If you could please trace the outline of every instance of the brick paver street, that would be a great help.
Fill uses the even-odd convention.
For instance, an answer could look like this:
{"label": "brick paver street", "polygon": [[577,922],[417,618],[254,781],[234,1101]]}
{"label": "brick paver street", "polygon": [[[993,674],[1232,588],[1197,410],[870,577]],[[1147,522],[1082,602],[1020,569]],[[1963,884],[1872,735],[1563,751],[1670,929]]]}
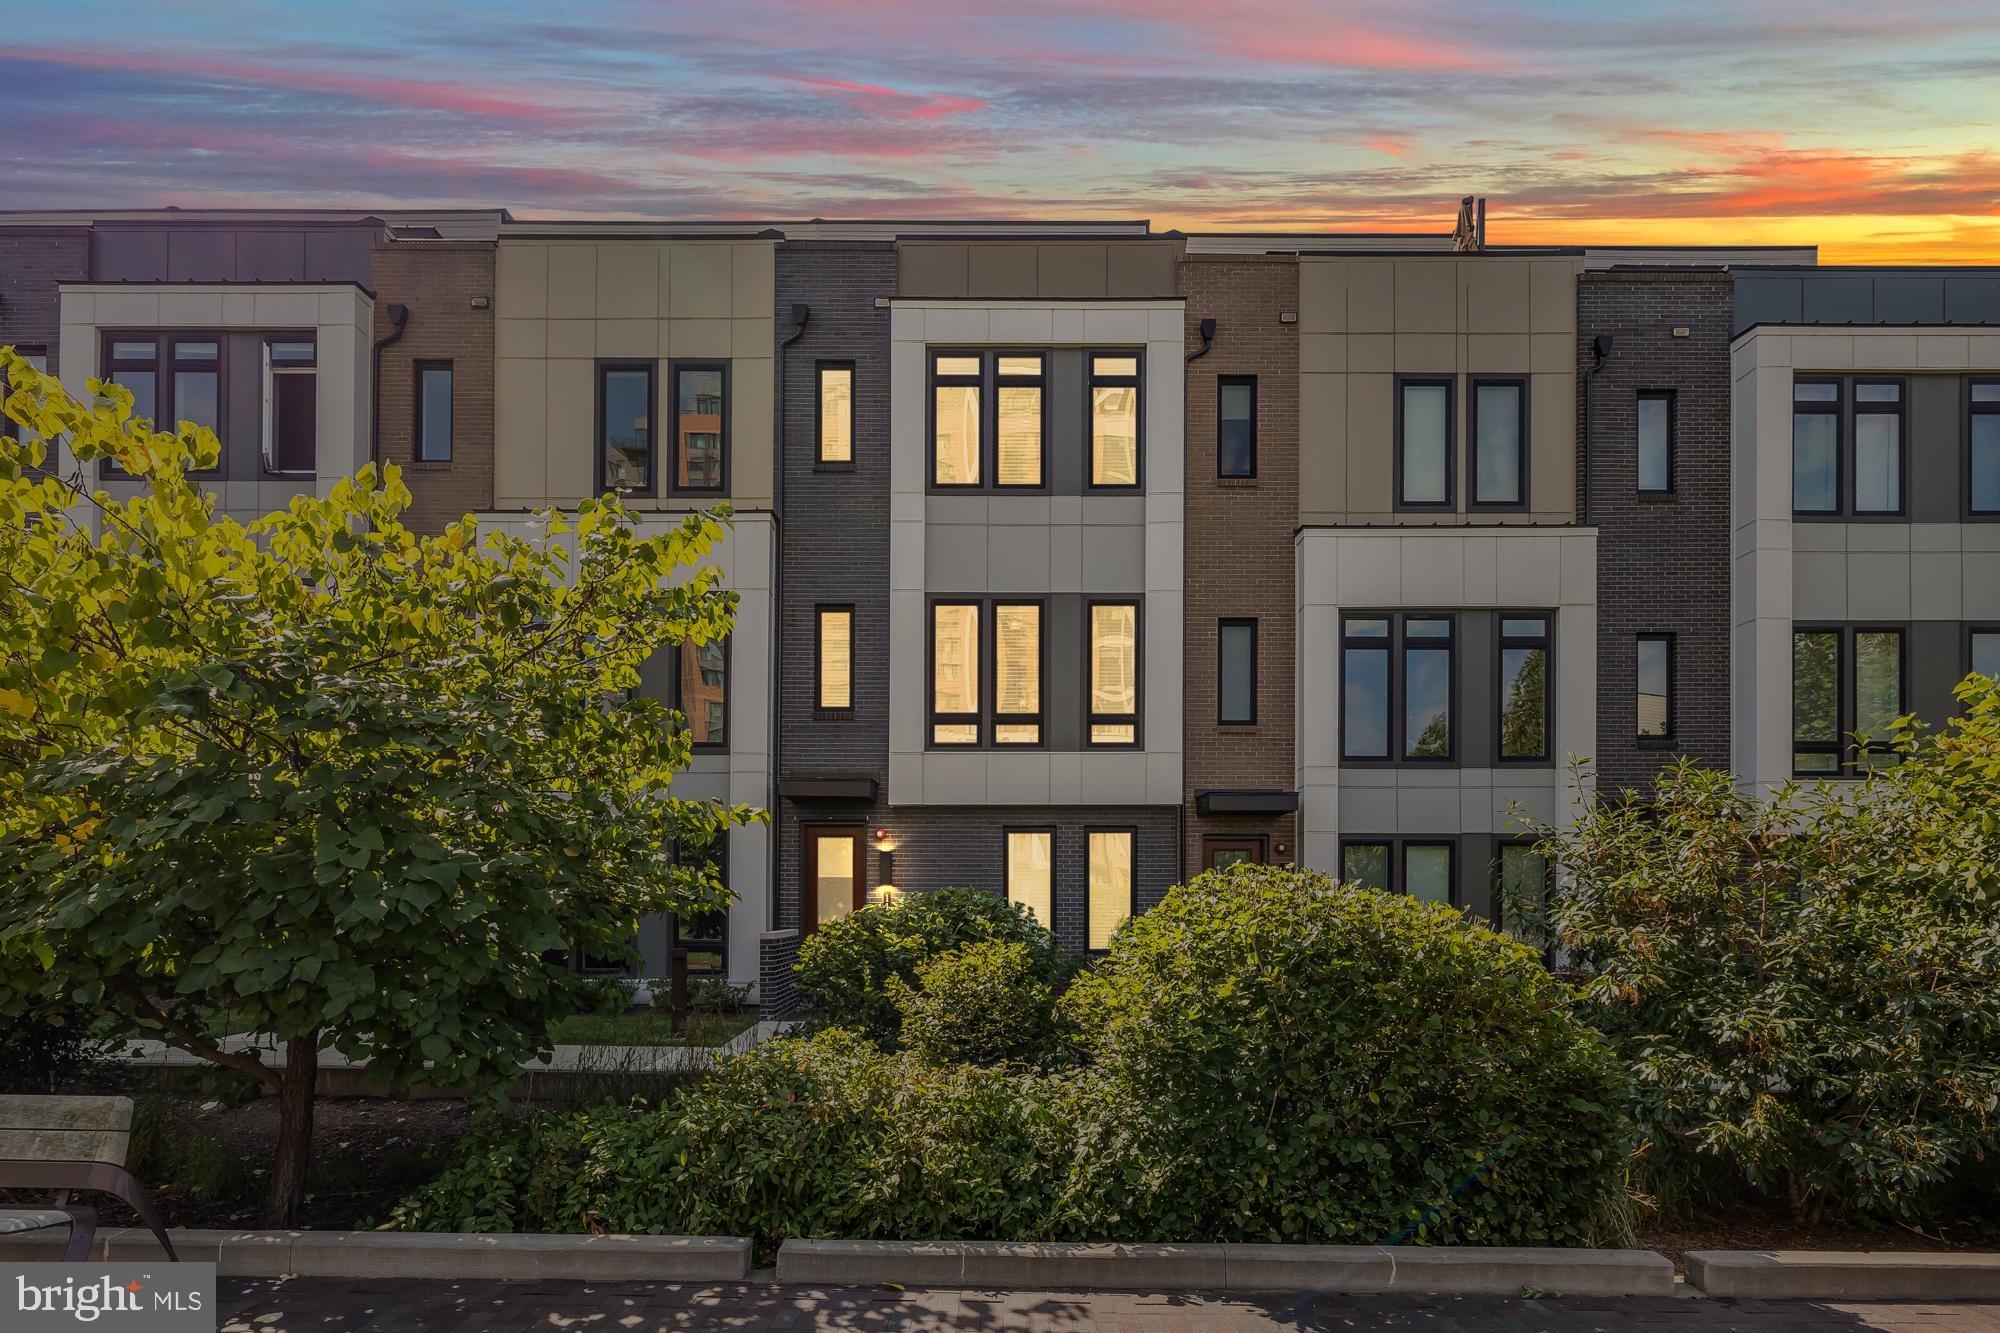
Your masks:
{"label": "brick paver street", "polygon": [[704,1284],[304,1279],[223,1280],[219,1293],[223,1333],[505,1333],[509,1330],[563,1329],[647,1333],[656,1330],[742,1330],[805,1333],[810,1330],[1030,1330],[1036,1333],[1253,1333],[1258,1330],[1391,1329],[1443,1333],[1856,1333],[1874,1329],[1902,1333],[2000,1333],[2000,1304],[1745,1302],[1692,1299],[1497,1299],[1384,1296],[1244,1297],[1218,1295],[795,1288],[766,1283]]}

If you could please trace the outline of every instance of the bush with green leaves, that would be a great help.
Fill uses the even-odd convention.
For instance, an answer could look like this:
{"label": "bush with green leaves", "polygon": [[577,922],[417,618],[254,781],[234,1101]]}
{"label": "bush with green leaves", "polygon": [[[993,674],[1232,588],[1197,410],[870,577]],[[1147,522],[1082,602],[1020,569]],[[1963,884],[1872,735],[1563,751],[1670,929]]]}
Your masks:
{"label": "bush with green leaves", "polygon": [[1111,1238],[1340,1243],[1585,1244],[1617,1234],[1622,1224],[1620,1176],[1627,1150],[1623,1072],[1602,1040],[1572,1015],[1562,990],[1531,951],[1443,906],[1337,883],[1322,874],[1288,867],[1239,866],[1202,875],[1123,927],[1106,957],[1071,988],[1061,1004],[1091,1064],[1078,1075],[1075,1195],[1088,1201]]}
{"label": "bush with green leaves", "polygon": [[1079,963],[1026,908],[990,892],[963,888],[950,888],[914,894],[894,904],[870,905],[818,928],[801,946],[796,972],[798,991],[808,1010],[821,1025],[848,1028],[891,1047],[900,1040],[902,1016],[888,982],[897,976],[908,986],[919,986],[918,967],[924,962],[977,941],[1017,941],[1029,951],[1034,976],[1058,992],[1067,983]]}
{"label": "bush with green leaves", "polygon": [[1857,784],[1789,786],[1763,796],[1738,790],[1729,774],[1683,765],[1663,775],[1649,803],[1597,798],[1571,829],[1542,828],[1547,853],[1565,869],[1540,923],[1552,935],[1581,999],[1578,1012],[1604,1032],[1633,1071],[1634,1115],[1648,1142],[1642,1186],[1674,1205],[1732,1202],[1749,1193],[1786,1205],[1803,1222],[1832,1217],[1927,1221],[1956,1212],[1964,1184],[2000,1153],[2000,787],[2000,687],[1978,676],[1960,689],[1966,715],[1937,735],[1901,730],[1902,756]]}
{"label": "bush with green leaves", "polygon": [[902,1015],[902,1042],[918,1059],[933,1065],[1033,1062],[1048,1056],[1054,1043],[1054,991],[1037,972],[1034,954],[1018,940],[976,942],[918,964],[915,987],[894,975],[888,981],[891,997]]}

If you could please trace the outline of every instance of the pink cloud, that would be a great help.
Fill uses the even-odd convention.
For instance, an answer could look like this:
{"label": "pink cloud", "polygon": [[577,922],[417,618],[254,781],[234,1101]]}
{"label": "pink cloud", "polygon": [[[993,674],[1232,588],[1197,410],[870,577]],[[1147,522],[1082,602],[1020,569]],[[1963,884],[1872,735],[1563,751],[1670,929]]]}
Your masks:
{"label": "pink cloud", "polygon": [[893,119],[930,120],[982,110],[988,105],[983,100],[947,94],[918,94],[887,87],[845,81],[793,75],[780,75],[782,79],[833,95],[848,105]]}

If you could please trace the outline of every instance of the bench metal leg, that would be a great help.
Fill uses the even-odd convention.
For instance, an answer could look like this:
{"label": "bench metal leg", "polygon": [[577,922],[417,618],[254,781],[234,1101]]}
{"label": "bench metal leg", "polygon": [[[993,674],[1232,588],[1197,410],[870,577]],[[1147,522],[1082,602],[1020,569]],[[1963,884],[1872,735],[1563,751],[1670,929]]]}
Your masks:
{"label": "bench metal leg", "polygon": [[70,1217],[70,1234],[64,1262],[76,1263],[88,1260],[96,1228],[97,1217],[94,1208],[78,1205],[65,1205],[60,1209]]}

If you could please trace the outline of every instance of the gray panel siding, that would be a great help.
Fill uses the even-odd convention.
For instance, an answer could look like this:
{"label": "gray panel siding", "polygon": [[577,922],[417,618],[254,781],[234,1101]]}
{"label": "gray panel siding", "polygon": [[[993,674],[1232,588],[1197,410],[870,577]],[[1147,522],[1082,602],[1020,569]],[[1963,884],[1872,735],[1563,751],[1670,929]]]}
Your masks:
{"label": "gray panel siding", "polygon": [[1088,444],[1085,429],[1089,408],[1086,392],[1082,348],[1059,348],[1052,351],[1047,379],[1050,413],[1047,458],[1048,479],[1053,493],[1059,495],[1083,495]]}
{"label": "gray panel siding", "polygon": [[1939,729],[1960,710],[1952,692],[1970,668],[1966,661],[1968,641],[1965,624],[1954,621],[1918,621],[1909,625],[1909,640],[1904,647],[1909,679],[1905,684],[1905,705],[1932,728]]}
{"label": "gray panel siding", "polygon": [[1962,504],[1963,456],[1963,424],[1966,387],[1960,376],[1912,376],[1909,427],[1910,516],[1914,522],[1953,523],[1960,521]]}
{"label": "gray panel siding", "polygon": [[1751,270],[1740,271],[1735,282],[1732,333],[1739,333],[1758,324],[1927,325],[2000,323],[2000,278],[1990,268],[1932,273],[1891,270],[1828,270],[1809,273],[1762,273]]}
{"label": "gray panel siding", "polygon": [[368,288],[371,282],[372,246],[384,235],[381,226],[366,222],[316,227],[240,227],[99,225],[95,230],[90,278],[102,282],[353,282]]}

